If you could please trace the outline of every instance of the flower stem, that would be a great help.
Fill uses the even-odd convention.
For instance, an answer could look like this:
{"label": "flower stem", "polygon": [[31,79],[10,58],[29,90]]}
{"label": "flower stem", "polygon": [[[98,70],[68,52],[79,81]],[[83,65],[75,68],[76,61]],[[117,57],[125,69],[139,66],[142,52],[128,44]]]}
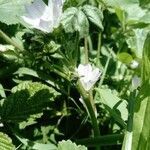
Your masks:
{"label": "flower stem", "polygon": [[88,64],[89,60],[88,62],[88,40],[86,36],[84,39],[84,43],[85,55],[85,64]]}
{"label": "flower stem", "polygon": [[101,33],[99,33],[98,38],[97,52],[97,56],[96,61],[97,66],[100,66],[100,57],[101,43]]}
{"label": "flower stem", "polygon": [[91,119],[94,132],[94,137],[100,136],[100,133],[98,124],[95,112],[95,110],[91,102],[94,100],[92,99],[91,98],[91,97],[89,93],[84,90],[84,88],[83,88],[81,83],[79,82],[81,81],[78,81],[77,86],[77,88],[83,98],[85,104],[89,113]]}

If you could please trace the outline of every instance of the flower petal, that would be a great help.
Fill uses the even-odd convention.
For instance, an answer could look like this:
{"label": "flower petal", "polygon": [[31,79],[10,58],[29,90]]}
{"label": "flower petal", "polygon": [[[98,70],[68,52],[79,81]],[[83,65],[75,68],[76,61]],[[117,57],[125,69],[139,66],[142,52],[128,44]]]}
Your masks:
{"label": "flower petal", "polygon": [[99,72],[101,71],[97,68],[96,68],[92,71],[92,75],[91,80],[96,82],[99,78],[102,72]]}
{"label": "flower petal", "polygon": [[53,23],[50,21],[46,21],[41,19],[39,25],[39,29],[40,29],[45,32],[48,32],[52,31],[52,25],[49,25]]}
{"label": "flower petal", "polygon": [[27,12],[27,17],[34,19],[41,17],[45,9],[46,5],[42,0],[36,0],[30,5],[25,7]]}
{"label": "flower petal", "polygon": [[59,24],[60,19],[61,17],[63,4],[63,0],[53,0],[53,13],[54,21],[54,25],[56,28]]}
{"label": "flower petal", "polygon": [[22,16],[23,20],[27,23],[31,25],[32,25],[32,27],[38,26],[40,20],[37,18],[38,19],[34,19],[24,16]]}

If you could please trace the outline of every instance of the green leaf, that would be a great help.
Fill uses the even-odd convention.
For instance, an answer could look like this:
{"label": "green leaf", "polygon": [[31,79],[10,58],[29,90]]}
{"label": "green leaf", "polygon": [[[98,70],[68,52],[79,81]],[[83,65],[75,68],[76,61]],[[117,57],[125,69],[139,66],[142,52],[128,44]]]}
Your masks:
{"label": "green leaf", "polygon": [[23,15],[24,9],[24,5],[31,1],[32,0],[0,0],[0,21],[8,25],[19,23],[19,18],[20,20],[21,15]]}
{"label": "green leaf", "polygon": [[148,0],[138,0],[140,1],[140,5],[143,7],[145,7],[150,8],[150,1]]}
{"label": "green leaf", "polygon": [[58,149],[56,150],[86,150],[88,149],[84,146],[78,145],[78,146],[74,143],[69,140],[65,141],[64,140],[58,143]]}
{"label": "green leaf", "polygon": [[143,48],[146,37],[149,30],[147,29],[134,29],[132,34],[134,35],[131,36],[127,36],[127,39],[126,39],[128,46],[136,56],[137,57],[141,59],[142,59]]}
{"label": "green leaf", "polygon": [[3,150],[15,150],[15,146],[12,144],[12,140],[5,134],[1,132],[0,133],[0,149]]}
{"label": "green leaf", "polygon": [[102,11],[96,7],[90,5],[87,5],[83,6],[83,11],[89,20],[101,29],[103,30],[103,24],[102,26],[103,16]]}
{"label": "green leaf", "polygon": [[105,1],[106,5],[110,6],[114,8],[114,10],[117,10],[116,14],[117,13],[118,15],[118,9],[125,12],[120,12],[123,13],[125,18],[124,19],[126,20],[124,20],[126,24],[131,25],[142,23],[148,23],[143,19],[140,18],[144,17],[147,13],[147,11],[143,9],[139,6],[139,1],[137,0],[107,0]]}
{"label": "green leaf", "polygon": [[15,136],[26,146],[28,147],[31,146],[29,147],[35,150],[57,150],[57,147],[53,144],[52,143],[44,144],[36,142],[33,142],[27,139],[19,137],[20,136]]}
{"label": "green leaf", "polygon": [[150,87],[150,50],[150,34],[148,34],[144,46],[143,55],[142,62],[143,60],[142,73],[142,79],[143,83],[140,92],[139,90],[139,94],[136,100],[136,104],[134,110],[133,129],[133,137],[132,146],[132,150],[149,150],[150,148],[150,116],[149,118],[150,110],[150,95],[149,91]]}
{"label": "green leaf", "polygon": [[[54,89],[40,83],[36,82],[24,82],[20,84],[12,89],[12,93],[13,92],[8,98],[6,98],[2,106],[1,116],[2,120],[9,122],[20,122],[25,121],[31,117],[31,118],[35,118],[35,119],[41,116],[42,115],[37,115],[37,114],[42,113],[43,109],[47,107],[50,102],[54,101],[54,100],[58,94]],[[35,115],[36,114],[36,117]],[[33,115],[35,116],[32,116]]]}
{"label": "green leaf", "polygon": [[123,52],[121,54],[120,52],[117,56],[118,59],[123,63],[127,64],[131,63],[131,62],[133,59],[131,55],[127,53]]}
{"label": "green leaf", "polygon": [[86,16],[85,15],[80,9],[73,7],[69,8],[64,12],[64,13],[62,17],[62,18],[61,22],[66,32],[69,33],[69,32],[72,33],[76,31],[78,31],[80,35],[80,37],[83,37],[88,35],[89,31],[89,23]]}
{"label": "green leaf", "polygon": [[112,92],[110,89],[104,89],[96,88],[97,93],[98,92],[100,97],[99,102],[101,102],[110,113],[110,115],[112,115],[116,121],[122,125],[124,128],[126,125],[124,121],[126,121],[128,117],[127,103],[124,99],[124,101],[122,100],[113,93]]}
{"label": "green leaf", "polygon": [[1,97],[4,97],[2,98],[6,97],[6,95],[3,87],[1,83],[0,86],[0,93]]}

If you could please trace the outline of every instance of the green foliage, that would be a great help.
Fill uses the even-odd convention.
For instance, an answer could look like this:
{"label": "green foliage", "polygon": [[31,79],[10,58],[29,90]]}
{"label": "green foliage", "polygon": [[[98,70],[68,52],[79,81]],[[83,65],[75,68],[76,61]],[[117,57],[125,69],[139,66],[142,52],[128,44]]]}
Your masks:
{"label": "green foliage", "polygon": [[65,149],[70,150],[87,150],[87,148],[85,146],[77,145],[69,140],[65,141],[64,140],[58,143],[58,150],[67,150]]}
{"label": "green foliage", "polygon": [[83,6],[83,11],[87,17],[90,21],[101,29],[103,30],[103,24],[102,26],[103,16],[102,11],[96,7],[88,5],[84,5],[86,6]]}
{"label": "green foliage", "polygon": [[37,142],[33,142],[28,140],[28,139],[17,137],[22,143],[23,144],[28,148],[36,150],[57,150],[57,147],[53,144],[52,143],[44,144]]}
{"label": "green foliage", "polygon": [[9,136],[1,132],[0,133],[0,149],[3,150],[15,150],[15,146],[12,144],[12,140],[8,137]]}
{"label": "green foliage", "polygon": [[73,7],[69,8],[64,12],[62,19],[62,22],[61,22],[66,32],[68,32],[72,33],[76,31],[78,31],[79,32],[81,37],[86,36],[88,35],[89,29],[89,23],[85,15],[80,9]]}
{"label": "green foliage", "polygon": [[[145,17],[143,16],[147,16],[147,14],[148,12],[140,7],[139,4],[138,0],[127,1],[125,0],[106,0],[106,5],[113,7],[117,10],[116,12],[119,17],[119,19],[126,22],[124,23],[130,25],[144,23],[147,23],[145,24],[150,23],[146,21],[146,18],[145,19],[141,19]],[[120,16],[122,16],[123,14],[123,18],[122,20]],[[120,10],[118,13],[118,9]]]}
{"label": "green foliage", "polygon": [[24,5],[30,2],[32,0],[0,0],[0,21],[7,24],[8,25],[15,24],[20,22],[19,20],[21,19],[20,16],[23,15],[24,9]]}
{"label": "green foliage", "polygon": [[87,5],[82,6],[84,7],[78,7],[80,8],[73,7],[66,9],[62,17],[62,22],[61,22],[66,32],[68,32],[72,33],[76,31],[78,31],[81,37],[87,36],[89,33],[89,20],[101,29],[103,29],[102,21],[103,19],[103,15],[100,9],[97,8],[93,6]]}
{"label": "green foliage", "polygon": [[[93,147],[97,149],[103,145],[102,149],[109,150],[119,149],[126,150],[150,150],[150,134],[150,120],[149,116],[150,112],[150,96],[149,92],[150,86],[150,36],[148,33],[150,29],[150,4],[148,0],[66,0],[63,7],[63,12],[60,23],[62,25],[55,29],[50,33],[43,33],[42,31],[25,28],[19,24],[22,20],[21,16],[26,14],[24,12],[25,5],[31,2],[31,0],[0,0],[0,94],[1,98],[0,103],[0,129],[13,138],[14,144],[18,149],[57,150],[84,150]],[[85,60],[95,68],[99,68],[102,73],[99,79],[90,91],[85,91],[78,81],[82,76],[77,75],[77,69],[80,64],[85,64]],[[7,147],[14,150],[11,140],[4,134],[0,132],[0,146]],[[137,76],[142,79],[142,84],[136,89],[132,89],[133,80]],[[135,70],[131,67],[133,60],[137,61],[138,66]],[[91,78],[90,85],[94,78],[91,73],[87,72],[87,78]],[[3,49],[3,44],[8,48],[5,52]],[[62,139],[72,139],[76,144],[69,140],[65,141]],[[40,6],[37,2],[38,11],[41,11]],[[49,0],[43,0],[47,5]],[[50,14],[45,13],[45,17]],[[54,11],[57,13],[57,7]],[[54,0],[53,2],[61,2]],[[9,44],[9,48],[5,45]]]}
{"label": "green foliage", "polygon": [[109,89],[102,89],[98,88],[100,89],[96,89],[99,94],[100,98],[100,101],[105,107],[118,123],[119,123],[124,127],[126,127],[125,121],[127,120],[128,114],[127,105],[126,101],[122,100],[118,97],[117,96],[115,93],[111,93],[113,92]]}
{"label": "green foliage", "polygon": [[147,29],[134,29],[133,31],[133,35],[127,36],[127,39],[126,39],[128,46],[133,52],[136,56],[137,57],[141,59],[142,58],[143,48],[146,37],[149,30]]}
{"label": "green foliage", "polygon": [[150,36],[149,33],[144,44],[143,57],[143,61],[142,78],[142,86],[138,97],[136,101],[134,112],[133,129],[133,136],[132,149],[135,150],[139,150],[143,149],[147,150],[150,149],[150,138],[149,140],[150,134],[150,125],[149,127],[150,121],[150,116],[149,118],[150,110],[150,96],[148,92],[147,94],[147,89],[150,89],[150,78],[149,80],[150,72]]}
{"label": "green foliage", "polygon": [[121,54],[120,52],[117,56],[120,61],[127,64],[131,63],[131,62],[133,59],[131,55],[127,53],[123,52]]}
{"label": "green foliage", "polygon": [[2,106],[1,117],[3,121],[10,122],[18,122],[25,121],[30,117],[35,119],[40,117],[42,115],[37,115],[35,116],[34,114],[42,113],[42,110],[47,107],[49,102],[53,101],[58,94],[54,89],[40,83],[36,82],[25,82],[21,83],[12,89],[12,93],[13,92],[10,96],[6,98]]}
{"label": "green foliage", "polygon": [[140,1],[140,5],[144,7],[149,7],[150,9],[150,1],[148,0],[138,0]]}

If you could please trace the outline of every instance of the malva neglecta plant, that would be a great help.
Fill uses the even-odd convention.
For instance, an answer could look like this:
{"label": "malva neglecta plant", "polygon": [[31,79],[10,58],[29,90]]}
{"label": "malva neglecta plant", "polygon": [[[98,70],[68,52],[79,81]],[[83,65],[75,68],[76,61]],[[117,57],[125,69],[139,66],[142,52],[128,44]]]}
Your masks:
{"label": "malva neglecta plant", "polygon": [[32,150],[88,150],[150,150],[150,65],[150,4],[149,0],[0,0],[0,71],[0,150]]}

